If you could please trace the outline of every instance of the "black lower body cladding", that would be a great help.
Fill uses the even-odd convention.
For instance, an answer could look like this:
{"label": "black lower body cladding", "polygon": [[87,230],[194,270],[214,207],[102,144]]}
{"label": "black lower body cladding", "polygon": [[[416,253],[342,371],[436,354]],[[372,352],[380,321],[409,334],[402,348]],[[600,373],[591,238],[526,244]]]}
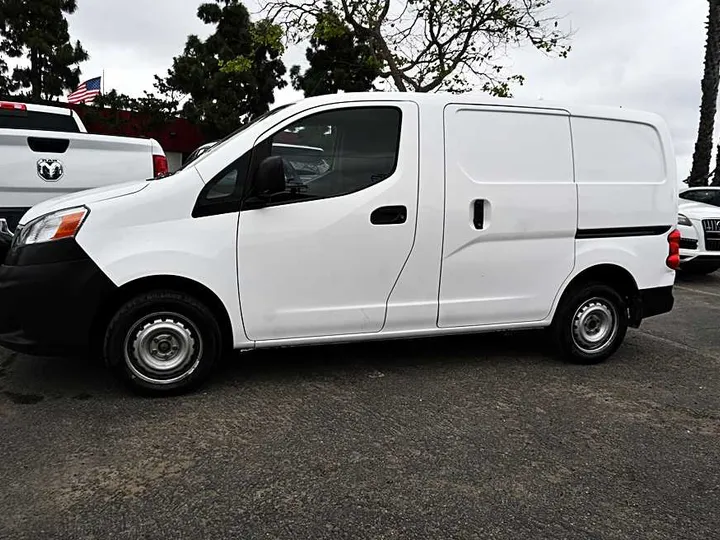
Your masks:
{"label": "black lower body cladding", "polygon": [[671,311],[674,305],[673,286],[660,287],[640,290],[639,298],[640,302],[641,318],[646,318],[666,313]]}
{"label": "black lower body cladding", "polygon": [[0,270],[0,345],[15,351],[32,354],[55,356],[75,355],[86,351],[90,342],[90,334],[95,317],[103,300],[113,293],[116,287],[73,239],[23,247],[10,251]]}

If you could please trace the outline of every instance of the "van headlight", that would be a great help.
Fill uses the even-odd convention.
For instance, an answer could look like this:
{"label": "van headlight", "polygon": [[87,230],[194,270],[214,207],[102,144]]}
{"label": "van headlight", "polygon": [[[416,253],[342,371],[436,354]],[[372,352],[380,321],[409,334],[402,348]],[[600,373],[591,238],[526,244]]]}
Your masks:
{"label": "van headlight", "polygon": [[681,225],[688,226],[692,226],[692,224],[690,220],[686,216],[682,214],[678,214],[678,224]]}
{"label": "van headlight", "polygon": [[24,226],[16,236],[15,241],[15,246],[20,247],[25,245],[36,244],[74,237],[80,229],[89,212],[88,208],[82,207],[77,207],[47,214],[36,219]]}

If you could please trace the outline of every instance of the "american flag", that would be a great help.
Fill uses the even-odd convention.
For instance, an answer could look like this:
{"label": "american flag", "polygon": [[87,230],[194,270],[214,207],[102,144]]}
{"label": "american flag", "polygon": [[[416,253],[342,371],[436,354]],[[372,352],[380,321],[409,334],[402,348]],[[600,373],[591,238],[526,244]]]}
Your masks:
{"label": "american flag", "polygon": [[101,77],[96,77],[80,84],[76,90],[69,94],[67,99],[70,104],[78,104],[82,103],[87,104],[91,103],[95,97],[101,94]]}

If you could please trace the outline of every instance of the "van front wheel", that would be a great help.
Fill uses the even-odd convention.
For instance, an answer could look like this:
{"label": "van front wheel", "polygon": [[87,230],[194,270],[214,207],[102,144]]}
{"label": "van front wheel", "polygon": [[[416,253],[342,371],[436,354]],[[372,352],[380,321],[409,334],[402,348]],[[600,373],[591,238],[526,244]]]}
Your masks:
{"label": "van front wheel", "polygon": [[593,283],[582,286],[568,293],[562,302],[555,317],[552,330],[561,353],[567,361],[579,364],[595,364],[604,361],[616,351],[623,341],[628,328],[628,310],[626,300],[612,288],[602,284]]}
{"label": "van front wheel", "polygon": [[158,394],[177,393],[193,389],[206,379],[220,352],[220,330],[210,310],[192,296],[177,291],[155,291],[138,295],[123,305],[111,320],[105,336],[104,351],[106,359],[135,390]]}

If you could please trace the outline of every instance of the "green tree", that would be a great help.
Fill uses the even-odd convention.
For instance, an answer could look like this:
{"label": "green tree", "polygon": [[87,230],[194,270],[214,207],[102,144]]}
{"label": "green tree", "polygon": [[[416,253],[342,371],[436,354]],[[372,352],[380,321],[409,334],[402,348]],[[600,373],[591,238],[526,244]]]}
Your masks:
{"label": "green tree", "polygon": [[34,101],[51,100],[75,88],[79,84],[80,70],[78,64],[88,59],[88,55],[79,42],[71,43],[65,15],[74,13],[77,8],[77,0],[0,0],[0,35],[3,39],[0,45],[0,52],[11,58],[27,58],[29,65],[17,67],[13,72],[13,78],[19,90],[28,90],[23,94]]}
{"label": "green tree", "polygon": [[16,88],[16,86],[10,77],[8,77],[8,67],[6,61],[0,58],[0,98],[8,97]]}
{"label": "green tree", "polygon": [[245,6],[237,0],[217,0],[200,5],[197,16],[204,22],[215,26],[215,32],[204,40],[194,35],[188,37],[183,54],[175,58],[166,78],[156,80],[156,87],[161,95],[177,94],[184,103],[181,111],[182,115],[202,126],[208,137],[216,138],[225,136],[235,130],[248,119],[266,112],[274,101],[274,91],[288,84],[282,79],[286,70],[281,58],[284,51],[281,28],[264,19],[253,23]]}
{"label": "green tree", "polygon": [[[381,77],[391,86],[400,91],[428,92],[442,90],[459,92],[478,87],[497,96],[510,96],[512,84],[524,82],[522,75],[508,72],[504,62],[507,50],[528,44],[545,53],[565,57],[569,53],[568,34],[560,29],[558,19],[547,14],[548,0],[330,0],[330,6],[356,34],[366,39],[374,57],[381,65]],[[319,21],[326,17],[327,5],[305,0],[268,0],[263,11],[272,20],[282,23],[292,41],[302,41],[312,35]]]}
{"label": "green tree", "polygon": [[86,118],[93,122],[99,122],[113,126],[118,127],[129,121],[120,111],[130,111],[138,114],[132,119],[132,125],[139,130],[140,135],[157,129],[165,124],[177,115],[178,101],[170,96],[160,97],[148,92],[141,98],[132,98],[127,95],[118,93],[114,89],[104,94],[96,97],[93,103],[94,107],[89,107],[85,112]]}
{"label": "green tree", "polygon": [[306,50],[306,58],[310,65],[303,73],[300,66],[293,66],[289,71],[294,89],[303,91],[306,97],[317,95],[330,94],[339,92],[366,91],[374,89],[373,83],[381,74],[382,63],[374,56],[372,49],[368,44],[368,36],[366,32],[356,32],[344,22],[342,18],[333,8],[331,2],[326,2],[324,11],[318,14],[314,30],[310,39],[310,46]]}
{"label": "green tree", "polygon": [[708,0],[709,5],[703,79],[701,83],[702,93],[700,112],[700,119],[690,175],[686,181],[691,187],[707,185],[710,174],[710,167],[713,144],[714,121],[717,110],[717,102],[720,83],[720,0]]}

